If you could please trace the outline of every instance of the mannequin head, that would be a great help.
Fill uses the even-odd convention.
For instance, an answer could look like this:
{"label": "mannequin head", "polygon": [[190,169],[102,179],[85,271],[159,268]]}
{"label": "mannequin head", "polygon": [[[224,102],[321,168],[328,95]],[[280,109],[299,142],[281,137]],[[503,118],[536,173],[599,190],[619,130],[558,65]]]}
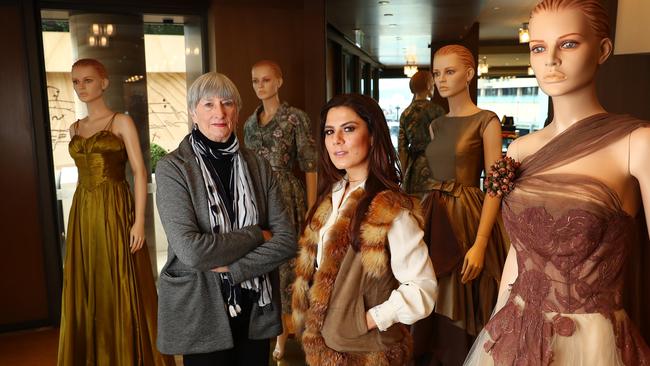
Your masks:
{"label": "mannequin head", "polygon": [[430,97],[432,96],[433,86],[433,78],[432,74],[428,71],[420,70],[415,73],[411,78],[409,83],[409,87],[411,91],[414,95],[425,93]]}
{"label": "mannequin head", "polygon": [[254,90],[258,98],[263,101],[268,99],[277,97],[280,88],[283,82],[282,73],[281,69],[276,62],[268,60],[261,60],[254,64],[251,71],[252,73],[252,82]]}
{"label": "mannequin head", "polygon": [[611,53],[613,47],[609,35],[609,27],[607,14],[598,0],[544,0],[533,9],[529,24],[530,40],[530,60],[540,87],[548,95],[552,97],[562,96],[588,88],[594,88],[595,74],[600,64],[604,63]]}
{"label": "mannequin head", "polygon": [[460,45],[449,45],[441,48],[434,53],[433,70],[433,75],[436,86],[440,95],[444,98],[448,98],[457,95],[466,91],[475,74],[475,68],[476,66],[474,57],[468,49]]}
{"label": "mannequin head", "polygon": [[83,102],[88,103],[102,97],[104,91],[109,85],[108,74],[104,65],[95,59],[86,58],[76,61],[72,66],[71,75],[74,89],[79,99]]}

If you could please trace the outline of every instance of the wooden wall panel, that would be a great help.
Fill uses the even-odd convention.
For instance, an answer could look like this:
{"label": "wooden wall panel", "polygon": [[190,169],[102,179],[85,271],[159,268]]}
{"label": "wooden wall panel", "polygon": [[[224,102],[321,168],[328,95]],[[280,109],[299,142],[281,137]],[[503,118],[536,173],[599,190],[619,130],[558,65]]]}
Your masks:
{"label": "wooden wall panel", "polygon": [[0,123],[0,193],[2,195],[0,209],[0,222],[2,261],[0,268],[0,314],[0,329],[19,323],[37,323],[48,318],[47,288],[45,279],[43,247],[43,233],[40,214],[38,178],[40,174],[49,174],[37,170],[32,112],[28,55],[21,8],[19,3],[0,5],[0,34],[11,34],[3,42],[3,55],[0,59],[0,109],[2,113],[2,123]]}
{"label": "wooden wall panel", "polygon": [[268,59],[276,61],[283,69],[284,82],[280,92],[280,99],[307,112],[312,121],[312,126],[316,125],[320,109],[326,100],[325,55],[325,8],[323,0],[288,0],[280,2],[271,2],[263,0],[212,0],[209,16],[211,37],[210,51],[215,70],[228,76],[239,89],[243,102],[239,120],[238,133],[241,138],[244,122],[260,103],[252,89],[250,68],[257,60]]}

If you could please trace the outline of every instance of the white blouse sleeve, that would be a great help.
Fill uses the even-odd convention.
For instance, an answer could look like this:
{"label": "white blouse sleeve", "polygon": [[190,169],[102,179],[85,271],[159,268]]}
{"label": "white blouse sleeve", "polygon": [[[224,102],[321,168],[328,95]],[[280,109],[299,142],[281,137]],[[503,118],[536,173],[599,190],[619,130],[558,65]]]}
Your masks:
{"label": "white blouse sleeve", "polygon": [[391,269],[400,286],[391,293],[387,301],[372,308],[369,311],[379,330],[384,331],[395,323],[412,324],[428,315],[433,311],[437,294],[437,282],[434,270],[428,253],[428,249],[423,240],[424,233],[415,220],[407,210],[402,210],[393,222],[387,234],[391,258]]}

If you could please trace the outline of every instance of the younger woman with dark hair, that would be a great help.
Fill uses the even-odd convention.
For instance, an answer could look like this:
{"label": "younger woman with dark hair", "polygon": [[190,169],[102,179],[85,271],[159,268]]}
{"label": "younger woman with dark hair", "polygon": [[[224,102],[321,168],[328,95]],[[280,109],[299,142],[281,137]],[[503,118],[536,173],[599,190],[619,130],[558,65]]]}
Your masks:
{"label": "younger woman with dark hair", "polygon": [[433,268],[423,241],[422,221],[418,201],[403,194],[399,189],[400,175],[396,155],[391,143],[385,118],[378,104],[371,98],[356,94],[335,96],[321,111],[319,154],[319,196],[308,217],[306,228],[299,243],[300,252],[296,265],[296,278],[292,302],[294,323],[297,331],[302,331],[303,344],[309,365],[404,365],[410,359],[412,347],[411,335],[403,324],[410,324],[430,314],[433,309],[437,285]]}

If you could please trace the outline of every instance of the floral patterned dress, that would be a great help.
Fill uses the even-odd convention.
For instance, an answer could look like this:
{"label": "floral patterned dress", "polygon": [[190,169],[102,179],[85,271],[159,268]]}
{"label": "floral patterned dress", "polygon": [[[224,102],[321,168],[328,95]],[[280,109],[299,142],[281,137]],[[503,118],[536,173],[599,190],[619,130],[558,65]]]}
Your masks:
{"label": "floral patterned dress", "polygon": [[406,166],[402,167],[404,175],[403,187],[406,193],[419,195],[421,197],[429,191],[432,177],[427,162],[424,152],[430,141],[429,126],[433,120],[445,114],[445,110],[440,106],[428,100],[414,100],[404,111],[400,117],[400,122],[398,142],[398,152],[407,156]]}
{"label": "floral patterned dress", "polygon": [[[299,180],[293,173],[296,162],[303,172],[315,172],[317,153],[314,140],[311,134],[310,120],[306,113],[296,108],[289,106],[286,102],[281,104],[272,119],[265,125],[260,124],[259,115],[264,108],[260,105],[244,124],[244,139],[246,147],[254,151],[268,161],[274,171],[282,192],[289,215],[295,228],[297,236],[299,236],[307,208],[304,183]],[[292,260],[280,266],[281,297],[283,313],[291,313],[291,285],[295,280],[294,267],[294,261]]]}

